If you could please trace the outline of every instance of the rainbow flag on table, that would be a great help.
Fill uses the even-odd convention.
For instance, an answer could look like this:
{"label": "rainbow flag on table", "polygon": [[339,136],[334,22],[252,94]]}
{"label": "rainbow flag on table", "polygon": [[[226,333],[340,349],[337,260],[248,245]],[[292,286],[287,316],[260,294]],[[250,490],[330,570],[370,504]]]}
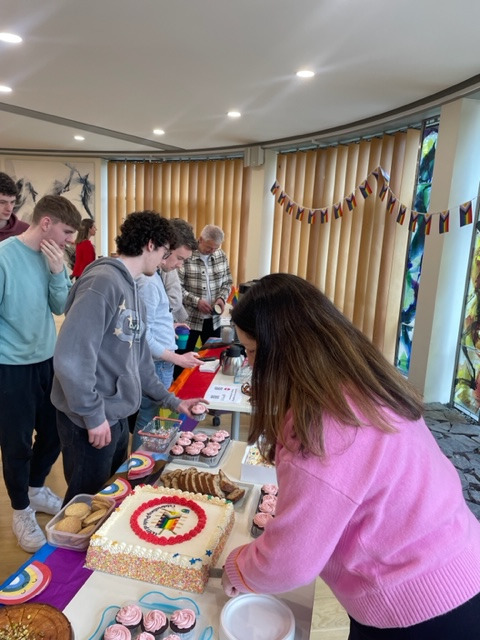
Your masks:
{"label": "rainbow flag on table", "polygon": [[227,303],[232,304],[230,305],[234,306],[238,303],[239,299],[239,287],[232,285],[232,287],[229,295],[227,299]]}

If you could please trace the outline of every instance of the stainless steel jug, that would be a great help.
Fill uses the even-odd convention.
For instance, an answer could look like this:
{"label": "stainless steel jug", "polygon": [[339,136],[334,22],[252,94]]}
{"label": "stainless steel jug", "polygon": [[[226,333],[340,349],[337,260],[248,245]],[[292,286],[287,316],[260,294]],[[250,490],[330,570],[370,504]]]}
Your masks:
{"label": "stainless steel jug", "polygon": [[242,365],[245,359],[242,354],[242,350],[240,346],[236,345],[230,345],[226,350],[222,352],[220,358],[221,370],[224,375],[235,376],[238,370]]}

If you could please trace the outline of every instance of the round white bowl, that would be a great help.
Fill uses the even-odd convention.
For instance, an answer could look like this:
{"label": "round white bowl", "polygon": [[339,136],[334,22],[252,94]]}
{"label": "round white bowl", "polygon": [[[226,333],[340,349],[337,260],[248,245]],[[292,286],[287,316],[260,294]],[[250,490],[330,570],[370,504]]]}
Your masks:
{"label": "round white bowl", "polygon": [[221,610],[219,640],[294,640],[295,632],[295,620],[292,612],[281,600],[269,595],[245,594],[231,599]]}

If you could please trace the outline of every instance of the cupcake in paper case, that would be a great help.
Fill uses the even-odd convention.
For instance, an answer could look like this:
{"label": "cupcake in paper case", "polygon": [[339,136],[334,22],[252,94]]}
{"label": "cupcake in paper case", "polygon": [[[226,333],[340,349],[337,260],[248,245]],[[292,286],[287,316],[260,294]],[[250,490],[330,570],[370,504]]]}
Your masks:
{"label": "cupcake in paper case", "polygon": [[220,455],[220,448],[215,447],[209,442],[202,450],[200,456],[200,461],[210,466],[214,466],[218,464],[219,459]]}
{"label": "cupcake in paper case", "polygon": [[130,604],[123,607],[119,610],[116,616],[116,621],[117,623],[125,626],[132,634],[139,630],[142,619],[143,614],[141,609],[138,605],[134,604]]}
{"label": "cupcake in paper case", "polygon": [[186,447],[184,452],[183,459],[184,459],[192,463],[199,460],[199,455],[201,451],[204,447],[203,448],[203,443],[193,443]]}
{"label": "cupcake in paper case", "polygon": [[228,431],[221,429],[223,430],[218,430],[215,435],[222,437],[223,437],[225,442],[227,442],[230,438],[230,434]]}
{"label": "cupcake in paper case", "polygon": [[173,462],[177,459],[182,459],[184,455],[184,447],[178,444],[176,444],[171,448],[169,453],[172,460]]}
{"label": "cupcake in paper case", "polygon": [[208,435],[202,432],[197,432],[199,433],[194,433],[193,437],[193,441],[197,442],[201,442],[205,443],[208,441],[209,437]]}
{"label": "cupcake in paper case", "polygon": [[274,519],[273,515],[261,512],[259,512],[254,515],[251,531],[251,535],[256,538],[262,534],[266,526]]}
{"label": "cupcake in paper case", "polygon": [[[157,609],[154,609],[144,614],[141,627],[143,631],[149,633],[154,640],[159,640],[164,632],[168,629],[168,620],[165,613]],[[150,640],[150,638],[146,638],[143,640]]]}
{"label": "cupcake in paper case", "polygon": [[176,634],[169,634],[168,636],[164,637],[164,639],[162,640],[181,640],[180,636],[179,636]]}
{"label": "cupcake in paper case", "polygon": [[[141,632],[136,638],[136,640],[156,640],[156,637],[150,633],[148,632]],[[160,638],[160,636],[156,636],[159,638]]]}
{"label": "cupcake in paper case", "polygon": [[208,411],[206,405],[203,403],[197,403],[197,404],[190,408],[190,412],[192,415],[194,420],[198,421],[199,422],[205,419]]}
{"label": "cupcake in paper case", "polygon": [[103,637],[104,640],[131,640],[132,636],[130,631],[122,624],[112,624],[106,628]]}
{"label": "cupcake in paper case", "polygon": [[196,616],[193,610],[189,609],[181,609],[173,612],[170,618],[170,628],[173,633],[178,635],[181,640],[191,640],[194,635],[194,630],[196,623]]}
{"label": "cupcake in paper case", "polygon": [[278,492],[278,486],[274,484],[264,484],[261,488],[261,493],[264,495],[270,495],[277,496]]}
{"label": "cupcake in paper case", "polygon": [[183,434],[177,439],[176,444],[180,446],[185,447],[190,445],[192,441],[191,437],[187,436]]}

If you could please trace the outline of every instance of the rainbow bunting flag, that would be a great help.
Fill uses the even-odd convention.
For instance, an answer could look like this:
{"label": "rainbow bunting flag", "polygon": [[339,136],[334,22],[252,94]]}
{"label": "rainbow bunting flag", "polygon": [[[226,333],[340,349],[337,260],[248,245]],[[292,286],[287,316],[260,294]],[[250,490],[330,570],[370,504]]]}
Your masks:
{"label": "rainbow bunting flag", "polygon": [[271,188],[271,192],[274,196],[276,194],[280,187],[280,184],[277,182],[279,181],[275,181]]}
{"label": "rainbow bunting flag", "polygon": [[338,219],[342,217],[343,216],[343,212],[341,203],[338,203],[333,206],[334,215],[335,219]]}
{"label": "rainbow bunting flag", "polygon": [[470,201],[460,205],[459,209],[460,223],[460,228],[467,225],[472,224],[473,221],[472,202]]}
{"label": "rainbow bunting flag", "polygon": [[411,211],[411,213],[409,225],[409,230],[413,232],[416,230],[418,219],[420,214],[414,211]]}
{"label": "rainbow bunting flag", "polygon": [[320,220],[321,224],[326,223],[328,223],[328,208],[323,208],[325,209],[320,209]]}
{"label": "rainbow bunting flag", "polygon": [[356,207],[357,205],[355,195],[353,192],[352,194],[345,199],[349,211],[353,211]]}
{"label": "rainbow bunting flag", "polygon": [[316,214],[316,210],[314,210],[310,209],[308,213],[308,221],[307,219],[308,224],[315,224]]}
{"label": "rainbow bunting flag", "polygon": [[296,220],[302,221],[303,219],[304,211],[304,207],[298,206],[297,205]]}
{"label": "rainbow bunting flag", "polygon": [[432,214],[425,214],[424,218],[425,224],[425,235],[429,235],[431,230],[432,216]]}
{"label": "rainbow bunting flag", "polygon": [[287,196],[286,195],[283,191],[282,191],[277,201],[279,204],[283,206],[284,203]]}
{"label": "rainbow bunting flag", "polygon": [[294,204],[294,202],[289,200],[286,206],[285,211],[290,215],[291,215]]}
{"label": "rainbow bunting flag", "polygon": [[379,171],[380,170],[376,169],[372,171],[372,175],[374,176],[378,183],[379,174]]}
{"label": "rainbow bunting flag", "polygon": [[386,195],[389,190],[389,188],[387,184],[383,184],[381,188],[379,193],[379,197],[382,201],[382,203],[385,199]]}
{"label": "rainbow bunting flag", "polygon": [[365,180],[359,187],[359,189],[364,199],[365,199],[370,195],[372,194],[372,190],[368,182],[368,180]]}
{"label": "rainbow bunting flag", "polygon": [[387,213],[390,214],[393,212],[395,205],[397,201],[396,197],[391,193],[388,200],[387,209]]}
{"label": "rainbow bunting flag", "polygon": [[439,217],[439,233],[441,234],[450,232],[449,231],[449,220],[450,212],[447,210],[448,211],[440,212]]}
{"label": "rainbow bunting flag", "polygon": [[407,207],[405,205],[401,204],[399,208],[399,210],[396,221],[398,224],[403,225],[405,219],[406,211]]}

